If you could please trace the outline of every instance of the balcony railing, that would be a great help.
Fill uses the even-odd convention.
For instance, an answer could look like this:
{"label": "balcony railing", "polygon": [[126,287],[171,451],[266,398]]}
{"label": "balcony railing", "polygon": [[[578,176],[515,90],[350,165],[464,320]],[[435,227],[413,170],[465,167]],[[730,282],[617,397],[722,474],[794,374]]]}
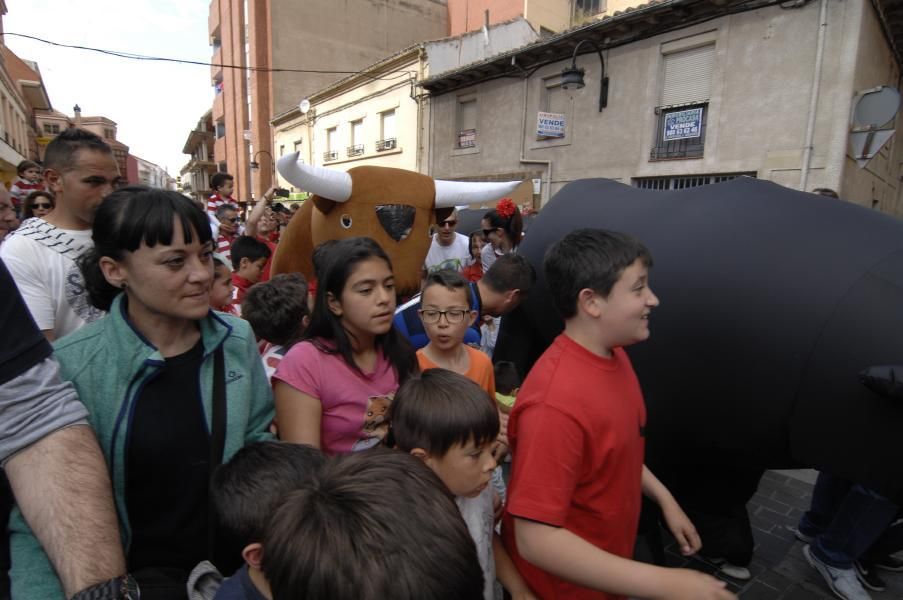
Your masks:
{"label": "balcony railing", "polygon": [[465,130],[459,131],[458,136],[458,148],[471,148],[476,146],[476,129],[469,129]]}
{"label": "balcony railing", "polygon": [[385,139],[376,141],[376,151],[381,152],[389,150],[392,150],[396,148],[396,138],[389,138]]}
{"label": "balcony railing", "polygon": [[363,144],[358,144],[347,147],[346,152],[347,156],[351,157],[363,155],[365,151],[365,148]]}
{"label": "balcony railing", "polygon": [[324,162],[332,161],[337,160],[338,156],[337,155],[337,151],[328,151],[324,152],[323,157]]}

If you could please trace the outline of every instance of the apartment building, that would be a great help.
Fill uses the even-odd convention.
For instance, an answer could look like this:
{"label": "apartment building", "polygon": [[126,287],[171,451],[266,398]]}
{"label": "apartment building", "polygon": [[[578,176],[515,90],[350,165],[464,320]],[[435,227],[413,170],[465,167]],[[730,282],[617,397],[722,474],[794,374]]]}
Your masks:
{"label": "apartment building", "polygon": [[300,101],[320,89],[352,74],[379,60],[421,40],[446,36],[448,32],[448,9],[446,0],[349,0],[339,5],[329,0],[294,2],[287,0],[263,0],[256,2],[233,0],[212,0],[210,4],[209,31],[213,52],[211,77],[215,92],[212,113],[214,128],[214,153],[218,169],[236,176],[236,197],[243,202],[259,196],[273,183],[274,172],[271,119],[298,106]]}
{"label": "apartment building", "polygon": [[884,123],[855,123],[862,100],[880,92],[893,99],[901,74],[902,21],[887,16],[900,13],[900,0],[814,0],[783,4],[729,0],[679,0],[644,4],[464,67],[430,77],[419,85],[430,94],[431,115],[428,150],[420,162],[427,172],[441,179],[490,178],[526,169],[538,184],[535,205],[543,204],[565,184],[580,178],[606,177],[644,188],[673,189],[715,182],[740,175],[753,176],[798,189],[832,188],[844,199],[903,216],[900,181],[903,176],[903,153],[895,135],[902,121],[898,112],[883,115]]}

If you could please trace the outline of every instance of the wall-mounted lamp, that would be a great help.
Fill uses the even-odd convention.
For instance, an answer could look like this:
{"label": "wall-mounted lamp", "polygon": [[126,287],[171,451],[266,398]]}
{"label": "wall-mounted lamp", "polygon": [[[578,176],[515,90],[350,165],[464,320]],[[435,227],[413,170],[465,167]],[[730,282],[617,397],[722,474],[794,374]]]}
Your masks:
{"label": "wall-mounted lamp", "polygon": [[250,169],[255,170],[259,169],[259,164],[255,159],[261,154],[265,154],[269,156],[272,164],[274,162],[274,158],[273,158],[272,154],[265,150],[260,150],[253,155],[250,163],[249,164]]}
{"label": "wall-mounted lamp", "polygon": [[571,65],[562,70],[561,79],[561,85],[564,90],[579,89],[585,87],[584,76],[585,70],[576,66],[576,59],[580,48],[583,44],[588,43],[594,47],[598,54],[601,64],[601,85],[599,101],[599,113],[607,106],[609,80],[605,73],[605,66],[603,57],[599,46],[591,40],[586,39],[579,42],[574,48]]}

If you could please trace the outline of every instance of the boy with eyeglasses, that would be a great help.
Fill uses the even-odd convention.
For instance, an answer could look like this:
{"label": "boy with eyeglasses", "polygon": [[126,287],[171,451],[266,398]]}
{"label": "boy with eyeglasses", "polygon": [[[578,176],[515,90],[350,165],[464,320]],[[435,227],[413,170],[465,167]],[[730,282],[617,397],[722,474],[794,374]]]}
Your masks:
{"label": "boy with eyeglasses", "polygon": [[424,275],[443,269],[451,269],[461,273],[470,260],[469,243],[469,238],[456,232],[457,218],[457,211],[452,211],[448,217],[436,223],[436,232],[433,236],[431,245],[424,263]]}
{"label": "boy with eyeglasses", "polygon": [[[535,271],[530,263],[522,255],[508,254],[498,259],[478,282],[465,282],[469,288],[468,302],[470,308],[476,312],[478,318],[484,315],[501,316],[508,313],[518,306],[528,293],[535,279]],[[419,316],[421,305],[421,293],[397,308],[393,324],[396,329],[405,336],[416,350],[425,347],[429,341],[424,325]],[[464,343],[476,347],[480,345],[481,335],[478,323],[465,329]]]}
{"label": "boy with eyeglasses", "polygon": [[420,369],[442,368],[461,374],[478,384],[491,398],[495,397],[494,371],[491,361],[487,355],[464,343],[465,335],[478,317],[478,313],[472,307],[468,282],[456,271],[446,269],[437,271],[428,275],[421,294],[421,306],[418,312],[430,343],[416,352]]}

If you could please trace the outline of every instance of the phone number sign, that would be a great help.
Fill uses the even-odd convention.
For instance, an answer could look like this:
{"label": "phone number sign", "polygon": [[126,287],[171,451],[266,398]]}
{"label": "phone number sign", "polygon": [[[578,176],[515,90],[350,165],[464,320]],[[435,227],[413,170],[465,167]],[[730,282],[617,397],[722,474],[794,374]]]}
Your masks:
{"label": "phone number sign", "polygon": [[682,139],[699,138],[701,134],[703,108],[701,107],[682,111],[667,113],[664,118],[663,141],[667,142]]}

